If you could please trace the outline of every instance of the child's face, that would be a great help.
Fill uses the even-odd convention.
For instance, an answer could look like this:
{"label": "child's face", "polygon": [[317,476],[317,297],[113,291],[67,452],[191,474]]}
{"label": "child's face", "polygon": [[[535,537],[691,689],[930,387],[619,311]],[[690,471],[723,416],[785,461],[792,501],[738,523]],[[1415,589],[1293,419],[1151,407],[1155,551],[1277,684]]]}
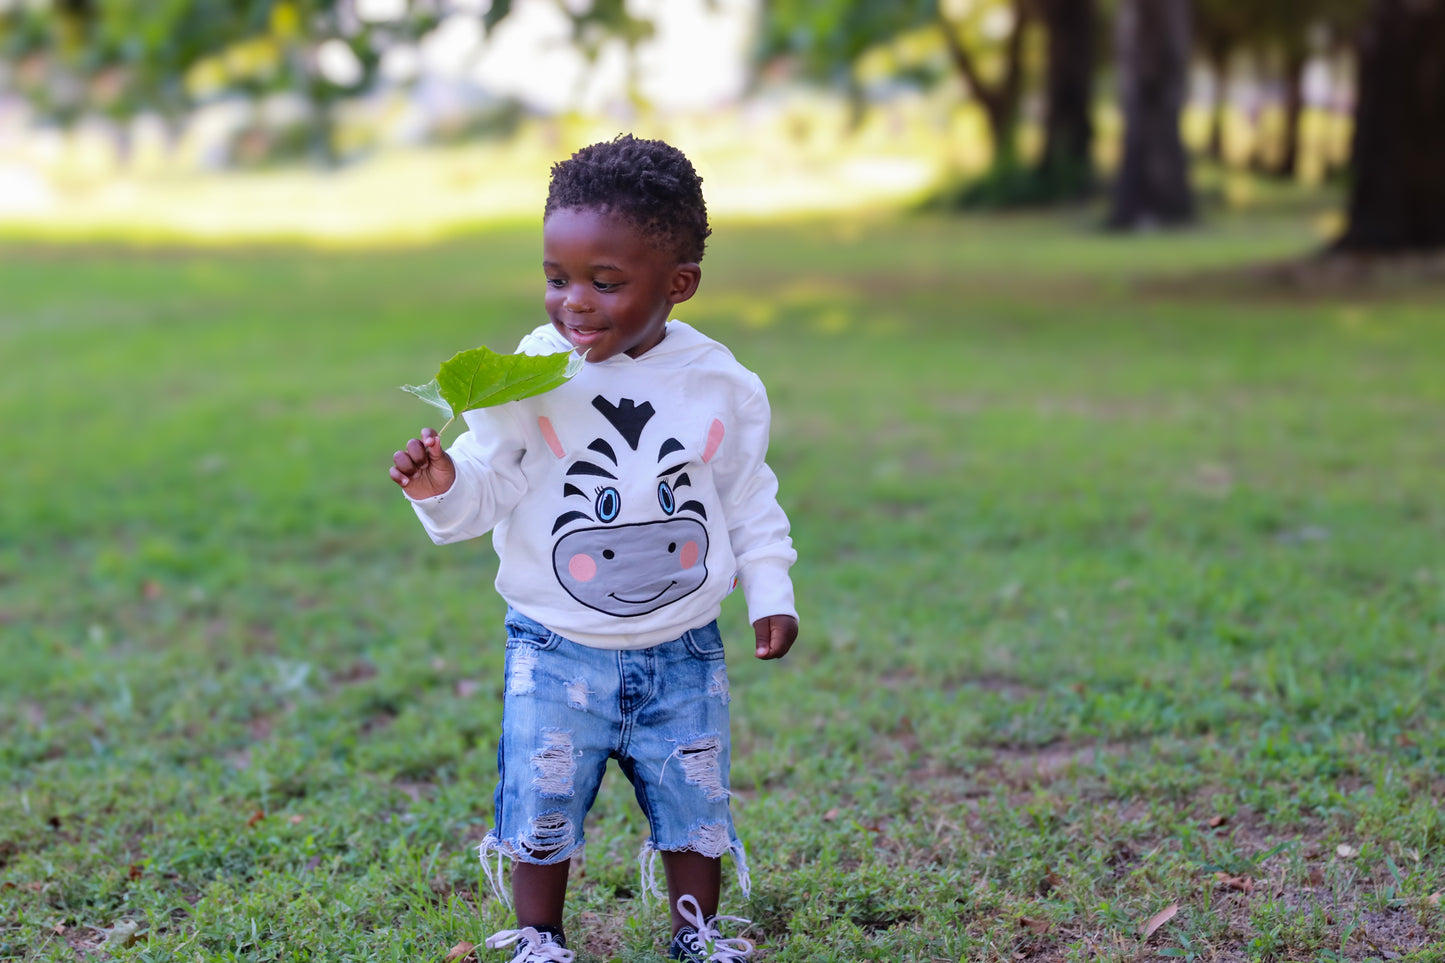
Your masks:
{"label": "child's face", "polygon": [[602,362],[621,353],[636,358],[661,342],[672,306],[693,296],[701,276],[697,263],[679,263],[673,254],[654,245],[626,219],[595,209],[555,209],[543,224],[544,269],[547,280],[545,306],[553,326],[590,362]]}

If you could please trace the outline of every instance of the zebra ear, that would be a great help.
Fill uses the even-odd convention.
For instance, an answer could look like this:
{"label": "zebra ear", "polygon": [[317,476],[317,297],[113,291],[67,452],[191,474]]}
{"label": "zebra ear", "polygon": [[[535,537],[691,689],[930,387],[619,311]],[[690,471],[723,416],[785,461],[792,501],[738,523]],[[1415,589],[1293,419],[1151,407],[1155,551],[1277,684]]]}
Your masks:
{"label": "zebra ear", "polygon": [[703,463],[709,462],[715,455],[722,442],[725,433],[723,424],[720,420],[714,419],[709,428],[705,449],[702,456]]}
{"label": "zebra ear", "polygon": [[539,428],[545,441],[557,459],[562,459],[565,455],[565,451],[555,430],[550,420],[544,416],[539,416],[538,421]]}

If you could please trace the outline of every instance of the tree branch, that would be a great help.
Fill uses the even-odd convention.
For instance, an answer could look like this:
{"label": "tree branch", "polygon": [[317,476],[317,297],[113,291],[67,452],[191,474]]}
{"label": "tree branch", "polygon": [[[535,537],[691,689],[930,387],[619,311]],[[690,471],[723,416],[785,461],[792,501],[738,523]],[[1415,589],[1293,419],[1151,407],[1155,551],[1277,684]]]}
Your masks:
{"label": "tree branch", "polygon": [[986,84],[971,54],[958,38],[954,25],[943,12],[940,5],[937,15],[937,21],[951,59],[959,72],[963,77],[970,94],[983,103],[986,110],[991,116],[998,110],[1000,97],[998,91]]}

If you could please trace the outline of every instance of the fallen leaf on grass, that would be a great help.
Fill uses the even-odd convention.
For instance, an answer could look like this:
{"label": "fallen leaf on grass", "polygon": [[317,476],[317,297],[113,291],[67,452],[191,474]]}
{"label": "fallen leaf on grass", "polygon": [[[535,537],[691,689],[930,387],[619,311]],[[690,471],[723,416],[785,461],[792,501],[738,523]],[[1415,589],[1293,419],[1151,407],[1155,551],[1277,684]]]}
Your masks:
{"label": "fallen leaf on grass", "polygon": [[1046,933],[1051,926],[1047,920],[1025,917],[1020,916],[1019,921],[1020,927],[1025,928],[1037,934],[1041,934]]}
{"label": "fallen leaf on grass", "polygon": [[1350,845],[1341,843],[1336,848],[1336,854],[1342,858],[1351,859],[1356,857],[1360,854],[1358,849]]}
{"label": "fallen leaf on grass", "polygon": [[1207,825],[1211,828],[1218,828],[1224,825],[1227,821],[1227,817],[1220,815],[1216,815],[1208,820]]}
{"label": "fallen leaf on grass", "polygon": [[473,954],[475,947],[473,943],[464,940],[459,942],[450,949],[444,959],[448,963],[455,961],[461,960]]}
{"label": "fallen leaf on grass", "polygon": [[1179,909],[1178,903],[1171,903],[1146,921],[1141,931],[1141,939],[1147,940],[1163,925],[1175,916]]}
{"label": "fallen leaf on grass", "polygon": [[248,819],[245,825],[249,828],[253,827],[265,818],[267,814],[262,810],[256,810]]}
{"label": "fallen leaf on grass", "polygon": [[1437,891],[1437,892],[1430,894],[1425,901],[1430,905],[1435,906],[1440,906],[1442,899],[1442,892]]}
{"label": "fallen leaf on grass", "polygon": [[1223,872],[1217,872],[1213,875],[1220,885],[1226,889],[1249,894],[1255,889],[1255,882],[1249,876],[1233,876]]}
{"label": "fallen leaf on grass", "polygon": [[840,811],[838,807],[833,807],[826,811],[823,817],[823,820],[828,822],[835,821],[840,817]]}
{"label": "fallen leaf on grass", "polygon": [[117,921],[112,928],[89,927],[97,932],[104,935],[102,946],[108,948],[114,947],[127,948],[132,946],[140,940],[140,927],[136,921],[126,919]]}

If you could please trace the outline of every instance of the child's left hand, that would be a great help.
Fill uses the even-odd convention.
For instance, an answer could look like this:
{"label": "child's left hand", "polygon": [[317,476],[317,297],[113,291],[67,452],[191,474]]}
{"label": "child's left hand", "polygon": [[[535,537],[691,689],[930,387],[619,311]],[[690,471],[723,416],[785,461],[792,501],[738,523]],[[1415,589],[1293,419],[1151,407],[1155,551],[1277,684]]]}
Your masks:
{"label": "child's left hand", "polygon": [[756,641],[756,658],[767,660],[780,659],[789,651],[796,639],[799,629],[798,621],[795,617],[788,615],[771,615],[760,619],[753,623]]}

